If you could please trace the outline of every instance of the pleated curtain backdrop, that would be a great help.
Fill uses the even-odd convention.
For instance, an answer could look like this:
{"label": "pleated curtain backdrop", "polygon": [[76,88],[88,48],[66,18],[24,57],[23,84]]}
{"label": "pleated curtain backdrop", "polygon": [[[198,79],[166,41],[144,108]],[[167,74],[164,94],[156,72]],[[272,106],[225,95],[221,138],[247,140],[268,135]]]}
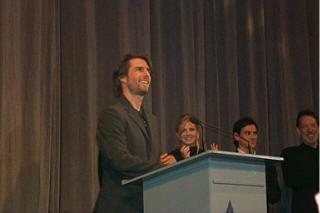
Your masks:
{"label": "pleated curtain backdrop", "polygon": [[[131,52],[145,54],[151,58],[153,66],[152,88],[145,101],[145,105],[160,119],[162,151],[167,152],[174,148],[177,142],[174,130],[175,120],[182,113],[189,112],[212,125],[231,132],[233,122],[242,116],[252,116],[259,125],[258,154],[278,156],[283,148],[299,144],[295,129],[295,119],[298,111],[308,108],[318,112],[319,90],[318,62],[319,39],[318,0],[195,0],[191,1],[177,0],[120,0],[70,0],[66,1],[54,0],[43,1],[39,0],[0,0],[0,110],[0,212],[91,212],[99,190],[97,168],[98,153],[95,137],[97,121],[100,112],[113,102],[111,75],[124,54]],[[234,151],[232,139],[208,129],[205,134],[207,143],[217,142],[222,150]],[[282,201],[272,207],[272,212],[287,212],[288,200],[285,196]],[[286,190],[282,182],[281,187]]]}

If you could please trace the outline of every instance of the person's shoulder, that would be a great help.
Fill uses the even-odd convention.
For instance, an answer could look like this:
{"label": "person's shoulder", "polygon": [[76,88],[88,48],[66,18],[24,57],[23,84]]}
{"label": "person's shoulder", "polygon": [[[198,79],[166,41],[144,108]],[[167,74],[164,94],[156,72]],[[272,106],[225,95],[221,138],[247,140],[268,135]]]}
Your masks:
{"label": "person's shoulder", "polygon": [[147,117],[153,121],[158,122],[158,118],[157,117],[153,112],[148,109],[145,109],[144,107],[144,112],[147,116]]}
{"label": "person's shoulder", "polygon": [[282,156],[287,156],[297,153],[300,149],[300,145],[298,146],[291,146],[286,148],[282,150],[281,155]]}
{"label": "person's shoulder", "polygon": [[155,117],[157,116],[153,113],[153,112],[151,108],[144,106],[143,105],[144,114],[145,112],[148,116]]}
{"label": "person's shoulder", "polygon": [[120,102],[116,102],[101,111],[99,115],[99,119],[103,119],[101,120],[116,118],[118,119],[125,118],[127,114],[128,114],[125,106]]}
{"label": "person's shoulder", "polygon": [[127,107],[128,109],[128,107],[125,102],[125,101],[121,99],[123,98],[120,98],[118,99],[110,105],[103,110],[102,113],[115,112],[120,112],[122,113]]}
{"label": "person's shoulder", "polygon": [[150,116],[153,120],[158,121],[158,119],[156,115],[152,113],[149,113]]}

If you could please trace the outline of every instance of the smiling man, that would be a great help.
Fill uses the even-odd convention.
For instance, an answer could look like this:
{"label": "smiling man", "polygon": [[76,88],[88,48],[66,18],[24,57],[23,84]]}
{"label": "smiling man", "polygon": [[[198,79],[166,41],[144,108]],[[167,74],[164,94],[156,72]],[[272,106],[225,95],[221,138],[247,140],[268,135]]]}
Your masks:
{"label": "smiling man", "polygon": [[146,57],[137,55],[126,55],[113,75],[113,88],[115,95],[119,98],[115,104],[111,106],[101,113],[98,124],[97,133],[97,141],[99,148],[99,167],[101,187],[94,212],[143,212],[143,195],[141,183],[133,183],[123,186],[121,184],[122,179],[130,179],[148,172],[159,167],[160,153],[159,132],[156,117],[144,110],[143,105],[144,96],[147,94],[151,81],[151,64]]}
{"label": "smiling man", "polygon": [[282,162],[282,168],[285,184],[292,189],[293,195],[292,194],[291,209],[292,213],[304,212],[313,213],[318,212],[314,197],[319,190],[319,139],[318,141],[319,133],[319,125],[318,118],[315,113],[309,110],[305,110],[300,112],[299,111],[296,121],[297,134],[300,136],[301,145],[287,148],[282,151],[281,156],[284,157],[284,162]]}
{"label": "smiling man", "polygon": [[233,127],[233,131],[234,145],[236,146],[237,152],[247,154],[256,154],[256,148],[258,136],[258,126],[254,120],[252,118],[248,117],[244,117],[235,122]]}

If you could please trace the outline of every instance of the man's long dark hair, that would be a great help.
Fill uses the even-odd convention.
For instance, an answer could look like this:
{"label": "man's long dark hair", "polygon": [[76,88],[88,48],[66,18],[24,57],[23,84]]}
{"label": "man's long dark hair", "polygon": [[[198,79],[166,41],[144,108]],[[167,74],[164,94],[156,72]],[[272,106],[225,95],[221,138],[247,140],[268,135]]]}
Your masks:
{"label": "man's long dark hair", "polygon": [[120,63],[117,69],[113,71],[112,79],[113,81],[113,92],[116,97],[120,97],[122,94],[122,88],[120,80],[120,77],[128,74],[128,72],[130,65],[130,60],[135,59],[141,59],[145,61],[148,65],[151,71],[152,70],[151,63],[151,62],[148,58],[148,57],[142,55],[126,54],[123,59]]}

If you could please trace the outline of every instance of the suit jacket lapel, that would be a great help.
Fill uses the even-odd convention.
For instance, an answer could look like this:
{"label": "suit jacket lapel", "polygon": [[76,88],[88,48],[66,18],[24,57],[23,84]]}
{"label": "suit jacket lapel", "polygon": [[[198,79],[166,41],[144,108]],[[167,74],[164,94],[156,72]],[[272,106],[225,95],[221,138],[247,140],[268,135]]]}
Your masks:
{"label": "suit jacket lapel", "polygon": [[148,112],[145,111],[145,117],[148,123],[150,132],[149,138],[150,136],[150,140],[152,140],[153,137],[154,139],[154,134],[153,136],[154,131],[151,130],[153,130],[157,127],[154,126],[154,122],[151,116]]}
{"label": "suit jacket lapel", "polygon": [[139,115],[138,113],[133,111],[134,112],[130,112],[129,115],[129,117],[132,118],[132,119],[138,126],[139,127],[143,134],[146,139],[146,140],[150,140],[150,138],[144,125],[142,119]]}
{"label": "suit jacket lapel", "polygon": [[[121,99],[121,103],[124,105],[126,110],[127,110],[129,118],[130,118],[135,122],[142,132],[146,140],[150,140],[150,138],[144,125],[142,119],[139,115],[137,111],[134,109],[133,108],[129,102],[125,97],[122,97]],[[147,120],[149,123],[149,119],[147,115]]]}

